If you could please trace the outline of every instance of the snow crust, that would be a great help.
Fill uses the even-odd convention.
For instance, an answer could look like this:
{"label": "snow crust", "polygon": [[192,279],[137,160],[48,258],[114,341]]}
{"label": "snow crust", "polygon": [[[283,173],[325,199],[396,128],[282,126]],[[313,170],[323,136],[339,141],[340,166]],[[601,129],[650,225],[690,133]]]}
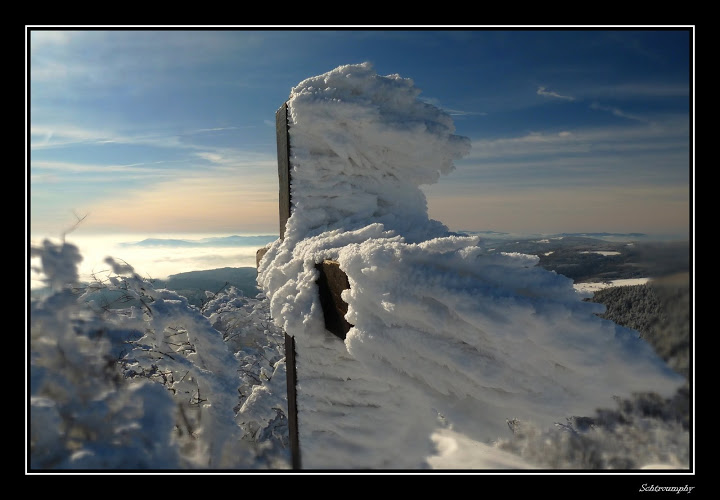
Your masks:
{"label": "snow crust", "polygon": [[[369,63],[342,66],[298,83],[288,99],[292,205],[284,239],[272,242],[259,266],[258,282],[269,300],[273,322],[295,338],[300,446],[303,469],[363,468],[428,469],[447,451],[440,448],[437,436],[450,431],[487,445],[509,436],[508,420],[516,419],[547,428],[571,415],[585,416],[637,391],[652,391],[669,397],[683,382],[634,331],[595,316],[604,306],[583,301],[570,279],[536,266],[538,257],[514,253],[490,254],[478,246],[479,238],[452,233],[443,223],[430,219],[421,185],[434,183],[454,169],[454,162],[470,152],[470,140],[457,135],[450,115],[421,100],[412,80],[395,75],[379,76]],[[347,275],[351,287],[342,294],[348,305],[347,321],[353,326],[344,341],[326,330],[318,295],[316,263],[332,258]]]}

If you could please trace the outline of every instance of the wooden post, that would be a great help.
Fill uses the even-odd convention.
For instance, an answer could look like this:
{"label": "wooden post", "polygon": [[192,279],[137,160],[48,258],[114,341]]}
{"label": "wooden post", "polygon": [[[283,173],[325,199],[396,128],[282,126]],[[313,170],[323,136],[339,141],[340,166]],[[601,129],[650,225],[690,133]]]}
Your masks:
{"label": "wooden post", "polygon": [[[287,101],[276,111],[276,128],[279,186],[279,228],[280,239],[284,239],[285,227],[290,215],[291,198],[290,193],[290,174],[288,125],[287,116]],[[285,333],[286,372],[287,376],[288,426],[292,469],[301,469],[297,410],[297,396],[296,392],[297,380],[295,356],[295,338]],[[257,260],[258,264],[263,255],[258,254]]]}
{"label": "wooden post", "polygon": [[276,127],[279,183],[279,223],[280,239],[284,238],[286,224],[291,212],[290,177],[290,164],[289,160],[290,148],[288,132],[287,107],[287,101],[276,111]]}
{"label": "wooden post", "polygon": [[[347,333],[352,326],[344,318],[348,305],[339,297],[342,291],[349,288],[348,278],[336,262],[327,260],[317,265],[320,275],[317,282],[319,289],[321,303],[323,310],[326,328],[340,338],[345,339]],[[280,240],[284,239],[286,225],[291,213],[291,200],[290,148],[287,112],[287,101],[276,111],[276,125],[279,189],[279,218]],[[297,404],[297,378],[294,337],[285,333],[286,372],[287,376],[288,424],[292,466],[293,469],[301,469]],[[259,249],[256,255],[257,266],[267,249]]]}
{"label": "wooden post", "polygon": [[297,398],[296,392],[297,380],[295,365],[295,353],[294,338],[286,333],[284,334],[285,342],[286,365],[287,381],[288,419],[288,426],[291,455],[291,463],[293,469],[301,469],[301,462],[299,444],[299,439],[296,402]]}
{"label": "wooden post", "polygon": [[342,291],[350,288],[348,277],[340,268],[338,262],[331,260],[325,260],[321,263],[315,265],[320,273],[317,282],[319,290],[319,295],[324,317],[325,328],[338,337],[344,340],[349,330],[353,326],[346,321],[345,316],[348,310],[348,304],[343,301],[341,297]]}

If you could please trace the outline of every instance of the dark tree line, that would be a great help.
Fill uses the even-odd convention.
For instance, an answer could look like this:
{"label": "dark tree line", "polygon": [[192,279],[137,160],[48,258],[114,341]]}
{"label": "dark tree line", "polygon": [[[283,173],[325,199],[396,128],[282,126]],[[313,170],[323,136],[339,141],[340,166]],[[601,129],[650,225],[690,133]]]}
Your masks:
{"label": "dark tree line", "polygon": [[651,281],[644,285],[614,287],[596,291],[592,300],[606,305],[606,312],[601,316],[621,325],[637,330],[643,338],[655,348],[656,352],[681,374],[688,376],[689,370],[689,352],[691,328],[690,295],[689,279],[687,273],[683,275],[675,275]]}

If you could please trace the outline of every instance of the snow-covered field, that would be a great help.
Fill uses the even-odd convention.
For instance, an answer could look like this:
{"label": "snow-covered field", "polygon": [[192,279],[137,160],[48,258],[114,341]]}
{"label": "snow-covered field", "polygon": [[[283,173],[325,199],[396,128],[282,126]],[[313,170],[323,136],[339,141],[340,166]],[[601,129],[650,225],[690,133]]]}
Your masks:
{"label": "snow-covered field", "polygon": [[633,286],[646,284],[649,280],[649,278],[636,278],[634,279],[625,279],[597,282],[591,282],[577,283],[573,284],[574,288],[581,293],[590,293],[607,288],[622,286]]}

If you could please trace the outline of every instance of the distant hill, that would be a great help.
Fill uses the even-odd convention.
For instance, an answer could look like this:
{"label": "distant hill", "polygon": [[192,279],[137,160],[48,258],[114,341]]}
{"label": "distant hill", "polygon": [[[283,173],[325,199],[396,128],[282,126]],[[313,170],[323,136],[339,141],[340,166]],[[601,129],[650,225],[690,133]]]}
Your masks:
{"label": "distant hill", "polygon": [[[169,289],[188,299],[190,304],[200,307],[208,300],[205,292],[218,293],[231,286],[235,287],[248,297],[255,297],[260,291],[256,284],[257,271],[255,267],[247,267],[233,268],[228,267],[216,269],[186,272],[173,275],[164,280],[158,279],[150,280],[155,289]],[[110,291],[106,290],[99,290],[92,298],[101,306],[113,309],[139,306],[138,302],[130,298],[121,290]],[[39,299],[49,294],[49,289],[45,288],[31,289],[31,298]],[[77,288],[78,294],[85,289],[85,285],[81,284]]]}
{"label": "distant hill", "polygon": [[254,246],[263,246],[279,238],[277,235],[263,235],[241,236],[233,235],[235,236],[211,237],[195,240],[156,238],[150,238],[137,242],[127,243],[121,243],[120,246],[127,247],[155,247],[159,246],[174,247],[231,247]]}
{"label": "distant hill", "polygon": [[249,297],[254,297],[261,291],[257,286],[257,269],[253,267],[240,267],[236,268],[226,267],[211,270],[193,271],[171,275],[165,280],[153,280],[153,286],[157,289],[164,288],[172,290],[187,298],[191,304],[199,306],[207,300],[205,291],[216,293],[232,285]]}
{"label": "distant hill", "polygon": [[[491,232],[477,233],[481,238],[479,245],[488,252],[517,252],[539,256],[539,266],[571,278],[576,283],[609,281],[638,278],[657,278],[678,273],[689,273],[691,266],[691,250],[689,241],[676,242],[634,241],[610,241],[586,236],[570,235],[558,235],[545,237],[515,238],[507,234]],[[191,303],[200,307],[207,299],[205,291],[216,293],[229,286],[234,286],[247,296],[254,297],[260,292],[256,284],[257,271],[255,267],[227,267],[217,269],[179,273],[164,279],[153,280],[153,287],[170,289],[187,298]],[[226,237],[220,239],[227,242],[240,238],[247,244],[249,238],[259,238],[254,244],[260,246],[275,240],[276,236],[269,235],[254,237]],[[158,240],[170,244],[183,244],[184,240]],[[197,241],[215,245],[215,237]],[[129,305],[112,301],[115,297],[108,296],[108,301],[121,307]],[[32,290],[32,297],[40,296],[44,290]],[[137,244],[153,244],[153,240],[146,240]]]}
{"label": "distant hill", "polygon": [[[577,282],[598,282],[637,278],[657,278],[678,273],[687,273],[690,269],[690,242],[612,241],[584,236],[555,236],[518,239],[489,238],[478,243],[489,253],[498,252],[517,252],[539,256],[539,266],[566,276]],[[259,291],[256,282],[257,271],[255,267],[239,267],[187,272],[170,276],[167,280],[154,280],[154,288],[168,288],[186,297],[195,305],[199,305],[206,300],[204,291],[219,292],[227,283],[243,291],[245,295],[254,297]]]}
{"label": "distant hill", "polygon": [[517,238],[525,240],[530,239],[556,238],[567,237],[584,237],[597,239],[612,240],[617,241],[621,240],[625,241],[652,240],[650,236],[644,233],[619,233],[597,232],[564,233],[546,234],[522,234],[493,231],[459,231],[459,234],[477,235],[491,238],[510,239]]}
{"label": "distant hill", "polygon": [[591,232],[589,233],[559,233],[555,236],[579,237],[600,238],[626,238],[635,239],[642,238],[646,238],[649,236],[643,233],[618,233],[596,232]]}
{"label": "distant hill", "polygon": [[481,243],[489,252],[516,252],[539,256],[539,266],[566,276],[577,282],[592,281],[607,281],[637,278],[654,278],[689,271],[691,254],[689,241],[612,241],[582,236],[556,236],[543,238],[489,240]]}

